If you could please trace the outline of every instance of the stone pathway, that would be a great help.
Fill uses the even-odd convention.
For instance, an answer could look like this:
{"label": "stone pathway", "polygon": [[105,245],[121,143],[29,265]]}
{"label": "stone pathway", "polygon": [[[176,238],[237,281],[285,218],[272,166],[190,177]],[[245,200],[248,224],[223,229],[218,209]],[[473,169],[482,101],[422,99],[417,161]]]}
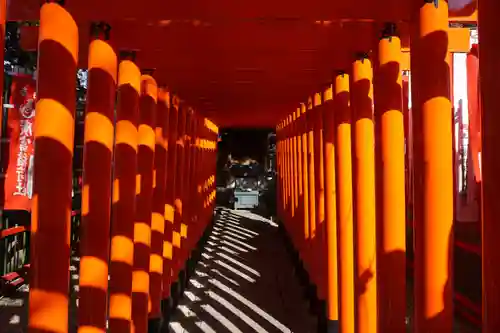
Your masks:
{"label": "stone pathway", "polygon": [[294,269],[285,247],[283,238],[279,233],[277,224],[256,214],[244,211],[233,211],[225,210],[214,226],[200,260],[181,301],[170,323],[170,331],[175,333],[186,332],[229,332],[236,333],[259,332],[286,332],[309,333],[316,332],[316,319],[309,314],[308,303],[303,297],[303,290],[294,274]]}

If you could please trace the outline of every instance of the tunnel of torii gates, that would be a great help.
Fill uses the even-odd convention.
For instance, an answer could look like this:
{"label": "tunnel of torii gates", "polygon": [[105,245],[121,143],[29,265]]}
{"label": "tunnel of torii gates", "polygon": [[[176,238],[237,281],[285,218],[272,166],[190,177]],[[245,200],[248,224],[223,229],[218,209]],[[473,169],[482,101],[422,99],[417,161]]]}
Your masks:
{"label": "tunnel of torii gates", "polygon": [[[216,145],[218,127],[276,127],[278,138],[278,214],[317,290],[317,297],[327,304],[328,330],[346,333],[405,332],[406,286],[406,249],[407,197],[413,197],[414,259],[414,332],[452,333],[453,313],[452,254],[455,192],[451,92],[451,53],[469,51],[469,30],[462,26],[478,23],[480,40],[479,61],[481,128],[482,332],[500,333],[500,226],[499,222],[500,118],[497,111],[500,42],[497,23],[500,2],[493,0],[466,3],[461,6],[441,0],[257,1],[248,4],[226,1],[132,1],[70,0],[66,1],[12,0],[0,0],[0,31],[4,37],[6,20],[26,22],[20,33],[23,49],[38,51],[34,184],[32,224],[29,318],[29,332],[58,333],[68,331],[71,186],[75,104],[75,74],[78,68],[90,69],[85,121],[78,325],[81,333],[105,332],[108,320],[110,332],[144,332],[162,316],[160,302],[165,301],[204,229],[210,223],[214,206]],[[403,70],[411,72],[411,86],[413,149],[411,194],[405,188],[405,128],[403,100]]]}

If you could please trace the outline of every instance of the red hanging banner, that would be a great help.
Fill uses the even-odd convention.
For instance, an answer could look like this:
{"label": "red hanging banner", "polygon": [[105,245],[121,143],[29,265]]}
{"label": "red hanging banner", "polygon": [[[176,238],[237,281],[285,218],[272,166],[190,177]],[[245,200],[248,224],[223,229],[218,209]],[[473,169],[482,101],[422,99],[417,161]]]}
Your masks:
{"label": "red hanging banner", "polygon": [[34,151],[34,142],[33,127],[35,112],[36,86],[35,80],[31,76],[25,75],[14,75],[12,79],[11,94],[10,103],[13,107],[9,109],[7,128],[9,140],[9,157],[5,179],[5,197],[4,210],[31,210],[31,198],[32,194]]}

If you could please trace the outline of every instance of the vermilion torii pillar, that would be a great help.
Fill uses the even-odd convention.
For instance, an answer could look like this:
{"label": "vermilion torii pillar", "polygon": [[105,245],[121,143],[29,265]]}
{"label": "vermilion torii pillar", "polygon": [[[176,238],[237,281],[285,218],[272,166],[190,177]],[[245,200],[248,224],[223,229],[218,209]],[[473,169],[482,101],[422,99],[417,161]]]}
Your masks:
{"label": "vermilion torii pillar", "polygon": [[377,195],[379,202],[377,208],[382,210],[376,214],[379,218],[377,232],[377,243],[379,251],[377,261],[378,276],[379,318],[379,327],[381,332],[406,332],[406,245],[405,172],[404,121],[402,101],[401,41],[396,34],[395,24],[386,24],[378,46],[378,64],[375,77],[375,103],[376,143],[379,147],[376,151],[376,164],[378,183]]}
{"label": "vermilion torii pillar", "polygon": [[340,71],[335,77],[334,86],[335,91],[333,96],[335,117],[336,171],[338,173],[336,186],[338,199],[337,214],[338,256],[340,258],[338,267],[339,273],[339,315],[340,333],[353,333],[355,320],[354,309],[354,252],[353,215],[352,164],[351,133],[352,129],[351,122],[350,97],[350,84],[349,75]]}
{"label": "vermilion torii pillar", "polygon": [[296,210],[295,189],[295,184],[294,159],[294,128],[293,126],[294,122],[294,118],[292,113],[287,117],[288,121],[288,157],[289,165],[288,163],[289,173],[289,202],[290,210],[289,208],[290,216],[288,223],[289,223],[289,229],[295,242],[295,232],[293,222],[295,219]]}
{"label": "vermilion torii pillar", "polygon": [[136,333],[147,333],[148,325],[149,279],[149,269],[151,250],[151,229],[152,207],[154,175],[153,173],[154,161],[154,152],[156,141],[154,128],[157,108],[156,108],[158,92],[158,88],[155,80],[150,75],[142,75],[141,80],[140,109],[138,135],[137,172],[137,182],[136,209],[134,229],[134,267],[132,285],[132,317]]}
{"label": "vermilion torii pillar", "polygon": [[29,311],[29,332],[52,332],[63,333],[68,331],[70,240],[70,231],[72,176],[72,165],[74,138],[74,120],[76,93],[76,76],[78,53],[78,28],[70,14],[58,3],[46,3],[41,6],[40,17],[38,63],[38,79],[36,111],[36,120],[34,128],[36,151],[34,165],[34,191],[32,205],[32,224],[31,265]]}
{"label": "vermilion torii pillar", "polygon": [[317,296],[322,301],[326,301],[326,290],[325,286],[326,280],[325,278],[327,266],[323,263],[326,256],[324,245],[325,231],[325,200],[324,161],[323,152],[324,154],[323,139],[323,113],[324,107],[322,99],[322,93],[316,93],[314,97],[313,123],[314,133],[313,143],[314,147],[315,188],[316,230],[316,236],[313,241],[316,272]]}
{"label": "vermilion torii pillar", "polygon": [[[186,124],[187,108],[184,103],[180,103],[178,110],[177,136],[175,145],[177,150],[176,157],[176,176],[174,199],[174,207],[175,209],[173,231],[173,271],[172,271],[174,283],[178,282],[178,275],[182,264],[180,261],[180,253],[182,245],[182,224],[184,223],[183,206],[183,196],[185,168],[185,160],[184,137],[186,130]],[[179,284],[174,285],[180,288]],[[175,291],[180,293],[180,289]],[[171,295],[176,297],[179,295]]]}
{"label": "vermilion torii pillar", "polygon": [[301,241],[301,235],[302,229],[300,225],[301,221],[300,212],[300,204],[299,183],[300,175],[298,169],[298,146],[299,136],[297,123],[298,123],[300,114],[300,110],[296,110],[296,111],[292,113],[292,125],[291,123],[292,141],[291,149],[292,153],[292,165],[293,183],[294,207],[293,222],[292,220],[294,235],[294,244],[295,248],[299,248]]}
{"label": "vermilion torii pillar", "polygon": [[137,169],[138,134],[139,102],[141,83],[141,74],[139,69],[132,60],[125,59],[120,62],[118,70],[118,103],[116,112],[117,116],[115,145],[112,219],[111,256],[109,288],[109,331],[114,332],[129,332],[132,328],[132,281],[134,258],[134,232],[136,197],[137,191],[136,185]]}
{"label": "vermilion torii pillar", "polygon": [[304,239],[302,241],[301,248],[299,249],[301,257],[304,263],[306,268],[309,267],[309,252],[308,248],[311,236],[310,231],[309,184],[308,146],[308,136],[306,114],[307,116],[307,107],[303,102],[300,106],[301,115],[299,119],[299,132],[301,136],[300,141],[301,144],[299,148],[299,163],[302,164],[300,177],[302,178],[303,194],[301,205],[303,215],[301,216],[304,235]]}
{"label": "vermilion torii pillar", "polygon": [[315,152],[314,147],[314,116],[313,114],[315,106],[315,99],[313,96],[308,102],[308,109],[305,118],[307,138],[307,144],[306,159],[308,167],[307,166],[308,175],[307,173],[308,181],[308,189],[309,199],[307,203],[309,208],[309,228],[310,238],[306,248],[307,250],[307,266],[309,274],[313,283],[317,284],[316,260],[313,245],[316,240],[316,219],[317,215],[316,208],[315,172],[314,161],[314,156]]}
{"label": "vermilion torii pillar", "polygon": [[154,179],[151,231],[151,251],[149,268],[150,276],[149,298],[151,303],[151,309],[149,312],[150,321],[148,326],[159,326],[161,317],[161,304],[163,271],[163,247],[165,231],[165,224],[168,223],[165,219],[166,187],[167,169],[167,162],[169,119],[169,109],[170,103],[168,90],[161,87],[158,91],[158,99],[156,117],[155,138],[156,142],[155,146],[154,167]]}
{"label": "vermilion torii pillar", "polygon": [[498,218],[500,211],[499,204],[499,177],[498,172],[500,165],[498,146],[500,135],[500,117],[498,113],[498,91],[494,88],[498,86],[498,75],[500,71],[500,64],[498,60],[500,45],[498,38],[498,13],[500,9],[500,3],[489,0],[480,0],[478,4],[479,35],[480,39],[479,52],[479,65],[482,105],[482,117],[481,121],[482,131],[481,171],[482,181],[482,238],[483,302],[483,332],[488,333],[498,332],[500,328],[500,291],[499,287],[500,275],[500,252],[498,248],[498,241],[500,234],[500,226],[498,222]]}
{"label": "vermilion torii pillar", "polygon": [[335,156],[336,151],[335,132],[335,111],[333,97],[333,88],[331,84],[324,90],[323,99],[323,122],[324,136],[323,145],[324,157],[323,161],[324,173],[325,219],[326,246],[321,250],[326,252],[323,257],[325,258],[322,263],[326,268],[326,303],[327,307],[326,317],[327,321],[327,332],[338,332],[338,265],[337,254],[338,250],[337,243],[337,217],[336,173]]}
{"label": "vermilion torii pillar", "polygon": [[291,131],[290,129],[291,117],[287,116],[285,120],[285,213],[287,230],[290,231],[290,225],[292,201],[291,192],[291,177],[292,179],[291,170],[292,171],[290,157],[291,159],[291,146],[290,139]]}
{"label": "vermilion torii pillar", "polygon": [[[117,55],[113,49],[105,40],[101,39],[103,31],[97,30],[98,38],[92,41],[89,48],[88,75],[88,85],[85,120],[82,202],[82,219],[79,249],[81,258],[80,263],[78,322],[80,332],[84,333],[90,330],[97,332],[106,332],[108,288],[108,266],[109,258],[112,161],[114,146],[114,132],[115,128],[114,111],[116,91],[117,69]],[[96,24],[94,28],[100,29]]]}
{"label": "vermilion torii pillar", "polygon": [[277,187],[277,211],[279,218],[283,218],[283,186],[282,163],[282,147],[283,143],[282,139],[283,135],[283,126],[281,121],[277,126],[276,131],[277,131],[276,135],[277,139],[277,168],[278,172]]}
{"label": "vermilion torii pillar", "polygon": [[[178,128],[179,108],[177,96],[171,96],[171,102],[169,112],[168,150],[167,155],[167,175],[165,199],[165,229],[163,253],[164,262],[163,283],[163,299],[166,300],[170,297],[173,272],[173,246],[174,224],[175,209],[174,207],[177,165],[177,136]],[[168,308],[168,305],[164,303],[164,308]]]}
{"label": "vermilion torii pillar", "polygon": [[448,6],[446,1],[413,0],[415,17],[413,21],[415,27],[412,31],[412,52],[414,56],[411,60],[413,106],[412,110],[415,154],[414,165],[414,182],[415,208],[414,214],[415,240],[415,332],[444,333],[452,332],[453,316],[452,268],[453,264],[453,178],[452,127],[453,117],[450,99],[450,72],[448,50]]}
{"label": "vermilion torii pillar", "polygon": [[362,333],[377,332],[377,280],[376,237],[375,188],[374,124],[373,119],[373,87],[372,82],[373,74],[372,63],[366,54],[360,54],[353,64],[352,91],[351,98],[354,130],[353,135],[353,156],[354,224],[355,233],[354,238],[355,248],[355,325],[357,332]]}

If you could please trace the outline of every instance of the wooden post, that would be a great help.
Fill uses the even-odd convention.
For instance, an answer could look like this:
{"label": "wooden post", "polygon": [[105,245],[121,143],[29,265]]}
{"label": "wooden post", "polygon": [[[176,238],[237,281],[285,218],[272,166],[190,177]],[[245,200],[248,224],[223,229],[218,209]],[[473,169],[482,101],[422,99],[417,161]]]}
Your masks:
{"label": "wooden post", "polygon": [[377,207],[379,220],[377,231],[378,255],[377,259],[378,271],[379,325],[381,332],[387,332],[402,333],[406,332],[406,245],[405,172],[404,121],[402,101],[401,41],[396,34],[395,24],[390,23],[385,27],[378,45],[378,65],[375,77],[375,95],[376,141],[378,146],[376,159],[377,167],[377,190],[379,203]]}
{"label": "wooden post", "polygon": [[74,140],[74,119],[76,95],[76,76],[78,53],[78,28],[72,17],[60,4],[50,2],[42,5],[40,15],[38,62],[38,84],[37,88],[38,100],[36,104],[36,120],[34,126],[36,153],[34,159],[34,191],[32,203],[31,273],[30,280],[29,315],[29,332],[52,332],[63,333],[68,331],[69,286],[70,244],[70,222],[72,207],[72,164]]}
{"label": "wooden post", "polygon": [[138,148],[138,115],[139,111],[140,79],[141,75],[138,67],[130,60],[122,60],[119,65],[118,72],[118,96],[116,132],[114,162],[113,202],[112,211],[111,258],[109,288],[109,330],[113,332],[129,332],[132,328],[132,280],[134,256],[134,232],[136,197],[137,152]]}
{"label": "wooden post", "polygon": [[372,82],[373,74],[372,63],[366,55],[360,55],[353,63],[352,93],[351,98],[354,130],[353,135],[353,163],[354,169],[353,185],[354,195],[355,265],[355,326],[358,333],[373,333],[378,332],[377,313],[377,286],[376,235],[375,188],[374,124],[373,119],[373,87]]}
{"label": "wooden post", "polygon": [[412,31],[412,52],[415,56],[411,58],[412,86],[412,93],[415,97],[412,112],[414,136],[414,191],[415,209],[414,218],[415,240],[415,332],[444,333],[452,332],[453,320],[453,281],[452,277],[453,257],[453,179],[452,126],[453,118],[450,97],[450,72],[448,50],[448,8],[447,1],[439,0],[431,2],[424,0],[414,0],[416,18],[414,19],[415,27]]}
{"label": "wooden post", "polygon": [[108,289],[108,271],[110,234],[111,189],[112,175],[112,161],[114,146],[114,113],[117,73],[117,57],[115,51],[105,40],[95,39],[90,44],[89,50],[88,79],[88,87],[85,120],[82,202],[82,222],[80,228],[80,252],[81,258],[80,265],[78,321],[80,332],[85,332],[91,329],[102,333],[106,332]]}

